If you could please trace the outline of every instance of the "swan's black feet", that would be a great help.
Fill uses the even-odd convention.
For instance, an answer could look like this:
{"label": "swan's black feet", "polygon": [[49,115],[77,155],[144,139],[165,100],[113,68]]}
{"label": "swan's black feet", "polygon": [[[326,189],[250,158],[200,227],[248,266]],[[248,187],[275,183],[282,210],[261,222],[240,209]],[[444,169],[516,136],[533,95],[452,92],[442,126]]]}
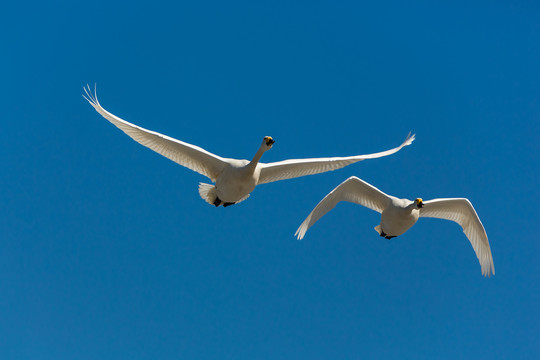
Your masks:
{"label": "swan's black feet", "polygon": [[224,202],[218,197],[216,197],[215,202],[214,200],[213,205],[215,205],[217,207],[223,204],[224,208],[225,207],[236,204],[233,202]]}
{"label": "swan's black feet", "polygon": [[380,236],[383,237],[385,237],[387,239],[391,239],[397,236],[390,236],[385,233],[383,233],[385,232],[381,230]]}

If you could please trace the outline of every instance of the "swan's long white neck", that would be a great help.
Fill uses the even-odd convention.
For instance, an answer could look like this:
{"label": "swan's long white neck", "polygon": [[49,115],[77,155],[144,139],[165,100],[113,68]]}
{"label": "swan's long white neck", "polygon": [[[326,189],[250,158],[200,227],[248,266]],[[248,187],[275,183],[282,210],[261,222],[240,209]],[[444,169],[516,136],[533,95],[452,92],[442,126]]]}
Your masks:
{"label": "swan's long white neck", "polygon": [[267,149],[264,143],[261,146],[256,153],[251,161],[247,166],[248,169],[252,172],[254,172],[256,168],[256,167],[260,160],[262,156]]}

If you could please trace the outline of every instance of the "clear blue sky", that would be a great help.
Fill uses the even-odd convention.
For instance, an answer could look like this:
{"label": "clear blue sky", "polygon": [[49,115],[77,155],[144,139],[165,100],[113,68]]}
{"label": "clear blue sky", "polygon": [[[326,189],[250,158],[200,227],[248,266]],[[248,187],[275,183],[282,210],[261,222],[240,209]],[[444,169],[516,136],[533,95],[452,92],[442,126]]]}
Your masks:
{"label": "clear blue sky", "polygon": [[[540,160],[540,4],[531,1],[445,1],[435,5],[430,1],[387,1],[363,6],[355,2],[201,2],[33,2],[4,4],[1,16],[2,64],[0,155],[0,359],[471,359],[537,359],[540,352],[539,178]],[[395,147],[412,131],[418,135],[415,144],[390,157],[362,162],[336,172],[259,186],[246,202],[227,208],[213,208],[199,197],[196,184],[207,179],[139,145],[102,118],[81,96],[85,83],[97,83],[99,100],[107,110],[133,123],[197,145],[222,156],[251,159],[265,134],[277,141],[262,160],[268,162],[292,158],[364,154]],[[353,174],[391,194],[405,198],[468,197],[488,230],[497,275],[485,279],[469,242],[457,224],[426,218],[401,237],[388,242],[375,233],[379,214],[352,204],[342,204],[311,228],[303,242],[295,240],[293,233],[317,202],[336,185]]]}

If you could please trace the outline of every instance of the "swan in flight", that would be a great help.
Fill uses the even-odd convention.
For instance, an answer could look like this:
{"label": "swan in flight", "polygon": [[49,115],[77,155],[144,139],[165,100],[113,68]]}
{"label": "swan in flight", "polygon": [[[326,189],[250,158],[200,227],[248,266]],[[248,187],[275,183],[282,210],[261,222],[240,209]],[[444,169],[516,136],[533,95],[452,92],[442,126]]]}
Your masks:
{"label": "swan in flight", "polygon": [[260,159],[265,152],[271,148],[275,141],[269,136],[264,137],[261,145],[251,161],[225,158],[213,154],[201,148],[153,131],[148,130],[130,123],[112,114],[104,109],[98,101],[95,89],[93,94],[88,84],[84,89],[83,97],[94,107],[97,112],[136,141],[179,164],[208,177],[215,185],[199,183],[199,194],[208,203],[217,206],[223,205],[224,207],[238,203],[246,199],[257,185],[335,170],[365,159],[372,159],[391,155],[414,141],[415,135],[409,135],[401,145],[393,149],[373,154],[344,157],[337,157],[287,160],[273,163],[261,163]]}
{"label": "swan in flight", "polygon": [[323,198],[303,222],[295,233],[299,240],[303,238],[308,229],[319,219],[336,206],[338,202],[345,201],[355,203],[369,208],[382,214],[380,224],[374,228],[381,236],[390,239],[404,233],[415,224],[420,217],[429,217],[450,220],[459,224],[472,245],[481,266],[482,275],[489,276],[495,273],[491,251],[486,232],[475,210],[469,200],[464,198],[457,198],[435,199],[427,201],[418,198],[413,201],[406,199],[400,199],[386,194],[364,181],[354,176],[344,181]]}

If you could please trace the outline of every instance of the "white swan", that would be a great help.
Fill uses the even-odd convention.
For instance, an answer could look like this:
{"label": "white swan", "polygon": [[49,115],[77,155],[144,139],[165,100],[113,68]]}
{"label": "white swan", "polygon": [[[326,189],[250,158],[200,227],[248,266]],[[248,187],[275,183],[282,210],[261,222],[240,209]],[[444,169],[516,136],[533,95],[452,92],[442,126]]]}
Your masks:
{"label": "white swan", "polygon": [[303,238],[308,229],[317,221],[341,201],[347,201],[361,205],[381,213],[381,223],[374,228],[381,236],[389,239],[404,233],[415,224],[420,217],[432,217],[454,221],[460,225],[471,244],[480,262],[482,274],[487,277],[495,273],[491,251],[486,232],[475,210],[468,199],[462,198],[437,199],[426,201],[418,198],[414,201],[394,197],[386,194],[373,186],[354,176],[346,180],[334,189],[325,197],[318,204],[303,222],[295,233],[299,240]]}
{"label": "white swan", "polygon": [[400,146],[390,150],[373,154],[343,157],[286,160],[267,164],[259,162],[263,154],[273,146],[274,140],[268,136],[264,137],[262,144],[251,161],[223,158],[213,154],[201,148],[143,128],[130,123],[110,113],[103,108],[98,101],[95,89],[93,95],[88,85],[84,89],[83,97],[105,118],[136,141],[177,163],[208,177],[216,184],[214,185],[199,183],[199,194],[208,204],[228,206],[237,203],[246,199],[257,185],[266,183],[336,170],[362,160],[381,157],[393,154],[414,141],[415,136],[410,134]]}

